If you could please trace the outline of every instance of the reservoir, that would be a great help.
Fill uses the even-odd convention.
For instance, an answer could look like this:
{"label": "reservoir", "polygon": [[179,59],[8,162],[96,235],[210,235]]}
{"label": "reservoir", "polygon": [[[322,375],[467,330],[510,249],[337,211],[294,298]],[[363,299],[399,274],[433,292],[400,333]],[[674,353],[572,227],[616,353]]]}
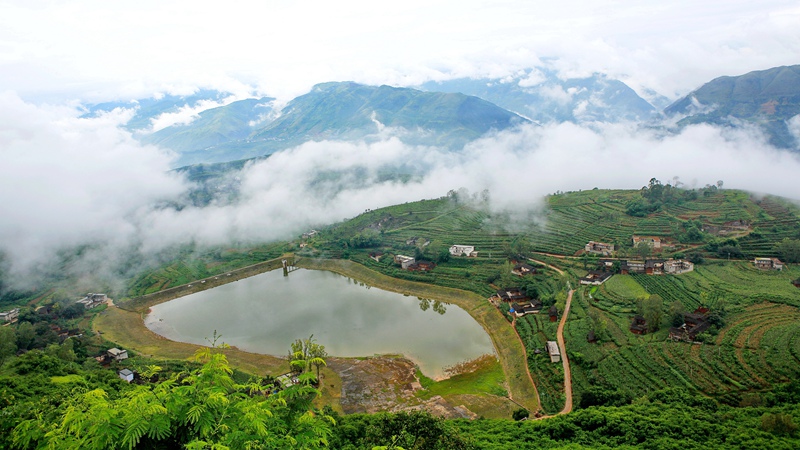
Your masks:
{"label": "reservoir", "polygon": [[281,270],[275,270],[153,306],[144,323],[153,332],[175,341],[207,345],[215,330],[223,342],[249,352],[286,356],[293,341],[313,336],[331,356],[353,357],[401,353],[418,364],[423,373],[429,377],[440,378],[445,376],[444,368],[494,351],[490,338],[479,324],[465,311],[455,306],[372,288],[332,272],[300,269],[284,277]]}

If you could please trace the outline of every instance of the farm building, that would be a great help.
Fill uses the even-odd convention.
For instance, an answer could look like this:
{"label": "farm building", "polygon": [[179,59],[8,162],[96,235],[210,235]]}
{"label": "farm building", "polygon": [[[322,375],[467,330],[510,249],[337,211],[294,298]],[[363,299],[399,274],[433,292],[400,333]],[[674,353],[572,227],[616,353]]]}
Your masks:
{"label": "farm building", "polygon": [[129,383],[133,381],[134,379],[134,372],[126,368],[121,370],[118,373],[119,378]]}
{"label": "farm building", "polygon": [[19,308],[16,308],[0,313],[0,321],[5,322],[12,322],[18,318],[19,314]]}
{"label": "farm building", "polygon": [[556,322],[558,319],[558,310],[556,306],[557,305],[552,305],[550,308],[548,313],[550,322]]}
{"label": "farm building", "polygon": [[547,341],[546,344],[550,359],[552,363],[560,362],[561,358],[560,351],[558,345],[556,341]]}
{"label": "farm building", "polygon": [[106,294],[94,293],[88,293],[87,296],[82,299],[77,301],[77,303],[83,304],[86,309],[90,309],[95,307],[106,302],[107,298]]}
{"label": "farm building", "polygon": [[421,272],[425,272],[435,269],[435,263],[428,261],[418,261],[408,265],[407,270],[412,271]]}
{"label": "farm building", "polygon": [[593,241],[589,241],[585,246],[585,252],[589,253],[593,253],[600,254],[606,256],[610,256],[614,251],[614,244]]}
{"label": "farm building", "polygon": [[636,315],[633,319],[630,327],[630,331],[634,334],[643,335],[647,333],[647,325],[646,321],[644,317],[640,315]]}
{"label": "farm building", "polygon": [[381,257],[385,254],[381,252],[370,252],[368,256],[377,262],[380,262]]}
{"label": "farm building", "polygon": [[623,260],[620,264],[620,274],[626,275],[632,273],[645,273],[646,261],[642,260]]}
{"label": "farm building", "polygon": [[594,330],[590,330],[587,335],[587,343],[597,343],[598,341],[596,334]]}
{"label": "farm building", "polygon": [[537,269],[531,265],[523,263],[524,264],[520,264],[513,266],[512,273],[519,276],[532,275],[537,273]]}
{"label": "farm building", "polygon": [[642,236],[638,236],[634,235],[632,238],[633,243],[633,247],[636,247],[641,244],[647,245],[654,249],[660,249],[662,245],[661,239],[658,237]]}
{"label": "farm building", "polygon": [[784,266],[784,263],[778,259],[773,257],[774,258],[755,258],[754,263],[756,268],[767,270],[782,270]]}
{"label": "farm building", "polygon": [[645,273],[651,275],[659,275],[663,274],[664,270],[664,265],[665,261],[662,259],[651,259],[645,261]]}
{"label": "farm building", "polygon": [[614,263],[615,265],[616,260],[610,259],[600,259],[598,262],[598,266],[601,271],[613,271]]}
{"label": "farm building", "polygon": [[505,289],[498,290],[494,297],[501,301],[506,302],[527,302],[530,300],[528,296],[522,292],[521,288],[503,288]]}
{"label": "farm building", "polygon": [[415,258],[409,256],[401,255],[395,255],[394,260],[395,263],[400,265],[402,269],[408,269],[408,267],[416,262]]}
{"label": "farm building", "polygon": [[449,248],[449,253],[454,256],[461,256],[476,257],[477,253],[474,246],[460,245],[454,245]]}
{"label": "farm building", "polygon": [[589,273],[585,276],[580,279],[580,284],[587,285],[600,285],[610,278],[614,274],[610,272],[593,271],[589,271]]}
{"label": "farm building", "polygon": [[694,269],[694,264],[688,261],[680,259],[676,260],[672,259],[668,259],[664,264],[664,271],[669,274],[680,274],[693,271]]}
{"label": "farm building", "polygon": [[792,283],[795,287],[800,288],[800,278],[793,280]]}
{"label": "farm building", "polygon": [[537,314],[541,311],[542,307],[542,303],[537,301],[533,301],[528,303],[520,303],[512,304],[510,308],[509,313],[514,315],[517,317],[521,317],[527,314]]}
{"label": "farm building", "polygon": [[127,350],[123,350],[116,348],[112,348],[107,351],[107,354],[109,358],[114,360],[119,361],[126,359],[128,359],[128,355]]}
{"label": "farm building", "polygon": [[684,323],[679,327],[670,328],[669,333],[669,338],[675,341],[693,342],[699,334],[709,329],[711,325],[708,320],[708,309],[702,307],[689,314],[684,314]]}
{"label": "farm building", "polygon": [[670,274],[680,274],[694,270],[694,265],[690,262],[683,260],[678,260],[649,259],[645,260],[623,260],[620,264],[620,274],[643,273],[651,275],[661,275],[665,273]]}

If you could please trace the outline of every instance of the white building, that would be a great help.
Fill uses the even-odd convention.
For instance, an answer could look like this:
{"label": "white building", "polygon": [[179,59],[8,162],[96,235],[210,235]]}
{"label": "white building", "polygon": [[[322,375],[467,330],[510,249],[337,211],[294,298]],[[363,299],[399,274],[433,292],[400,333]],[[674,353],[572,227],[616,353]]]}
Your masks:
{"label": "white building", "polygon": [[87,296],[77,302],[78,303],[83,304],[86,309],[94,308],[95,307],[106,302],[107,298],[106,294],[96,293],[88,293]]}
{"label": "white building", "polygon": [[119,377],[129,383],[133,381],[134,377],[134,373],[130,370],[126,368],[119,371],[118,374]]}
{"label": "white building", "polygon": [[474,246],[460,245],[454,245],[449,248],[449,253],[454,256],[461,256],[476,257],[477,253]]}
{"label": "white building", "polygon": [[555,363],[556,362],[560,362],[561,357],[560,352],[558,345],[556,341],[547,341],[546,346],[547,344],[547,349],[550,356],[551,362]]}
{"label": "white building", "polygon": [[416,262],[414,258],[409,256],[401,255],[396,255],[394,258],[394,262],[398,264],[400,264],[402,269],[408,269],[408,267]]}
{"label": "white building", "polygon": [[18,318],[19,314],[19,308],[14,308],[12,310],[0,313],[0,321],[7,322],[12,322]]}
{"label": "white building", "polygon": [[107,351],[108,356],[113,359],[117,361],[120,361],[128,358],[127,350],[123,350],[116,348],[112,348]]}

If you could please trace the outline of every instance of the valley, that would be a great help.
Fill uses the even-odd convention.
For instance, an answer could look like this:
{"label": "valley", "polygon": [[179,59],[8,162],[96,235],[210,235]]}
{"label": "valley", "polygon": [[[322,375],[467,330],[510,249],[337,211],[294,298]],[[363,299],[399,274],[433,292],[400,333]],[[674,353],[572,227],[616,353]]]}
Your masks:
{"label": "valley", "polygon": [[[500,357],[510,397],[530,410],[552,415],[564,408],[564,370],[546,361],[545,340],[556,340],[557,323],[547,322],[545,313],[515,317],[485,301],[501,287],[520,286],[548,305],[564,310],[568,284],[576,285],[572,309],[564,325],[565,355],[569,356],[575,406],[588,407],[603,398],[632,399],[663,388],[680,387],[735,405],[798,375],[796,313],[800,298],[792,283],[800,274],[792,264],[777,272],[758,269],[746,259],[777,255],[779,243],[797,236],[798,208],[777,197],[754,198],[743,192],[706,188],[680,201],[669,202],[643,218],[625,213],[642,193],[633,191],[587,191],[553,195],[540,211],[532,212],[525,230],[507,214],[485,211],[479,197],[460,198],[456,195],[386,208],[322,229],[312,236],[281,244],[298,266],[333,271],[376,287],[457,305],[471,314],[490,334]],[[584,252],[585,243],[595,238],[616,243],[616,259],[679,257],[697,261],[693,271],[679,275],[614,275],[601,286],[581,286],[578,280],[596,266],[600,258]],[[670,325],[678,311],[690,311],[702,306],[723,315],[723,321],[695,345],[668,340]],[[153,285],[167,287],[186,277],[177,275],[191,266],[210,268],[225,262],[210,254],[187,266],[182,260],[140,278],[131,284],[131,293],[150,291]],[[662,323],[655,331],[639,337],[628,330],[631,319],[647,296],[659,296]],[[433,262],[433,269],[421,271],[404,270],[392,260],[398,253]],[[664,247],[645,252],[629,243],[631,236],[643,234],[660,237]],[[450,256],[449,243],[467,242],[478,250],[477,257]],[[535,275],[523,277],[512,274],[513,260],[522,258],[538,269]],[[720,231],[734,221],[748,231],[733,238]],[[143,312],[150,303],[135,298],[119,304]],[[523,342],[526,353],[510,344]],[[594,343],[586,340],[591,331],[596,337]],[[258,270],[276,268],[276,261]]]}

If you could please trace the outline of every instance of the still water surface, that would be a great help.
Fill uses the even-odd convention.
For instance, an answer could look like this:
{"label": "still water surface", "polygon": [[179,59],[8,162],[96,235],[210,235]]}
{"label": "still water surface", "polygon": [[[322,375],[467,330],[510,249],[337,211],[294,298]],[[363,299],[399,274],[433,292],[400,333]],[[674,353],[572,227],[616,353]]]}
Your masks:
{"label": "still water surface", "polygon": [[317,342],[325,346],[328,353],[335,356],[369,356],[374,354],[401,353],[415,361],[426,375],[437,378],[444,376],[443,368],[494,351],[491,341],[481,326],[464,311],[453,305],[444,305],[373,288],[331,272],[300,269],[285,277],[277,270],[251,277],[154,306],[145,320],[146,327],[171,340],[205,345],[216,330],[222,336],[221,341],[246,351],[282,356],[288,354],[290,343],[313,334]]}

